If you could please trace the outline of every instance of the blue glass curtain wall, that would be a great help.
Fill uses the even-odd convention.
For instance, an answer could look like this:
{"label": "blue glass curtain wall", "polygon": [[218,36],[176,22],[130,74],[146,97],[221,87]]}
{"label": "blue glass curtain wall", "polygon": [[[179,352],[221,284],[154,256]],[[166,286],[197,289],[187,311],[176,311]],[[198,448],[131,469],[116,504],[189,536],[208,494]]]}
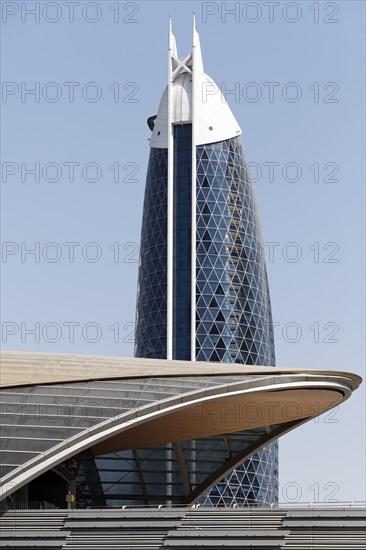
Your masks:
{"label": "blue glass curtain wall", "polygon": [[[275,355],[271,306],[261,232],[253,188],[240,138],[236,137],[225,141],[199,146],[196,151],[197,165],[197,211],[196,324],[196,360],[253,365],[275,365]],[[233,504],[259,506],[278,501],[278,446],[276,442],[266,446],[236,469],[208,492],[201,500],[202,505],[225,506]]]}
{"label": "blue glass curtain wall", "polygon": [[215,361],[259,365],[275,365],[275,360],[271,308],[262,240],[254,193],[239,137],[224,141],[197,147],[197,251],[196,360],[201,361]]}
{"label": "blue glass curtain wall", "polygon": [[173,359],[182,360],[190,360],[191,354],[191,258],[192,248],[191,243],[192,239],[191,232],[192,225],[191,221],[192,217],[192,124],[174,125],[174,155],[173,178],[173,202],[174,206],[173,225]]}
{"label": "blue glass curtain wall", "polygon": [[137,306],[135,340],[135,357],[166,359],[167,355],[167,173],[168,149],[151,148],[147,173],[143,213],[140,252],[140,260],[138,280]]}

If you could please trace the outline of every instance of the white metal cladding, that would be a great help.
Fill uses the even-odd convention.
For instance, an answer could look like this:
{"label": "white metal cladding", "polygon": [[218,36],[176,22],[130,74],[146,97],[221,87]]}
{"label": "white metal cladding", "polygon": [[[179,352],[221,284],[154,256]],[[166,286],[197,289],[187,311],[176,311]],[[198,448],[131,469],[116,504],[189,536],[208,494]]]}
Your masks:
{"label": "white metal cladding", "polygon": [[0,387],[14,387],[102,380],[112,380],[171,377],[185,378],[205,376],[243,379],[243,377],[284,375],[293,376],[299,375],[312,377],[317,376],[347,380],[354,391],[363,380],[360,376],[347,372],[328,370],[300,369],[267,366],[249,365],[225,365],[218,363],[197,362],[109,356],[81,355],[7,351],[0,354]]}
{"label": "white metal cladding", "polygon": [[191,361],[196,361],[196,267],[197,259],[196,250],[197,212],[197,203],[196,180],[197,174],[196,151],[196,144],[197,126],[196,122],[197,102],[197,74],[203,69],[199,37],[195,27],[195,15],[193,21],[192,52],[192,67],[193,67],[191,84],[192,96],[191,100],[192,124],[192,162],[191,185],[191,199],[192,203],[191,208],[191,353]]}
{"label": "white metal cladding", "polygon": [[174,101],[172,84],[173,80],[174,57],[176,56],[176,43],[171,31],[171,19],[170,22],[169,40],[168,63],[168,85],[166,91],[166,102],[163,107],[164,112],[165,124],[163,132],[165,136],[166,146],[168,150],[167,197],[168,212],[167,210],[167,357],[168,361],[173,358],[173,262],[173,232],[174,222],[173,218],[174,208],[174,183],[173,179],[174,155],[174,145],[172,119],[173,117],[172,113]]}
{"label": "white metal cladding", "polygon": [[[195,99],[196,106],[195,113],[195,120],[196,128],[194,145],[200,145],[221,141],[235,137],[242,133],[239,125],[231,111],[218,85],[207,75],[203,73],[196,75],[197,81]],[[192,122],[192,98],[193,94],[192,75],[188,73],[183,73],[176,78],[172,85],[172,123],[179,123]],[[168,148],[168,86],[163,93],[150,142],[150,147],[161,148]]]}
{"label": "white metal cladding", "polygon": [[199,37],[193,19],[192,53],[182,58],[178,56],[175,39],[170,26],[169,39],[169,52],[168,61],[169,65],[168,84],[162,95],[149,146],[156,148],[166,148],[170,147],[171,124],[192,122],[195,126],[193,145],[201,145],[221,141],[235,137],[241,134],[241,130],[225,99],[219,87],[204,71]]}

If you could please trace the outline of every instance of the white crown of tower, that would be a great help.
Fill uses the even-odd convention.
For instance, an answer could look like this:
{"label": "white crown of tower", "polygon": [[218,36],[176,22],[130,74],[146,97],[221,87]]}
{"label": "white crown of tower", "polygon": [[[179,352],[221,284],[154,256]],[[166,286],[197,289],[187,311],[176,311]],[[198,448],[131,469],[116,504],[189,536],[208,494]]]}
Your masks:
{"label": "white crown of tower", "polygon": [[219,87],[204,71],[199,36],[195,27],[195,16],[193,16],[192,52],[183,58],[178,57],[176,42],[171,25],[171,17],[169,26],[168,77],[168,84],[161,99],[150,142],[150,147],[163,148],[168,148],[169,119],[174,124],[194,123],[194,145],[199,145],[217,142],[232,138],[241,134],[241,130],[226,101]]}

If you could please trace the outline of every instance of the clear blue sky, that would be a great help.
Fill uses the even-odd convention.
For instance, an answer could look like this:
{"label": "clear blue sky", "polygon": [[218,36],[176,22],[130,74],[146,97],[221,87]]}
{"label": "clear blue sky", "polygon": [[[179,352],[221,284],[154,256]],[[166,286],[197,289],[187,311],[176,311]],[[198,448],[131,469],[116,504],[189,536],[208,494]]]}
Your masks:
{"label": "clear blue sky", "polygon": [[[348,370],[362,374],[364,361],[364,119],[364,69],[365,5],[363,1],[329,2],[237,2],[240,12],[230,16],[220,2],[81,2],[73,8],[62,2],[40,2],[39,23],[29,11],[36,2],[2,2],[2,40],[2,197],[3,283],[2,306],[3,349],[131,356],[137,273],[137,249],[139,241],[149,134],[145,118],[156,113],[166,79],[168,13],[172,14],[180,55],[190,51],[192,10],[196,10],[206,72],[227,90],[237,89],[226,97],[243,131],[243,143],[257,179],[255,186],[265,242],[272,243],[273,256],[267,255],[276,336],[277,364],[286,367]],[[281,500],[365,500],[363,469],[365,438],[364,387],[337,411],[284,437],[280,444]],[[39,246],[40,259],[20,252]],[[39,322],[39,341],[25,330],[33,327]],[[39,162],[39,181],[25,170],[32,168]],[[227,11],[236,3],[226,2]],[[74,338],[68,337],[73,323]],[[33,87],[37,95],[25,93]],[[100,261],[91,262],[97,253]],[[73,248],[74,262],[69,260]]]}

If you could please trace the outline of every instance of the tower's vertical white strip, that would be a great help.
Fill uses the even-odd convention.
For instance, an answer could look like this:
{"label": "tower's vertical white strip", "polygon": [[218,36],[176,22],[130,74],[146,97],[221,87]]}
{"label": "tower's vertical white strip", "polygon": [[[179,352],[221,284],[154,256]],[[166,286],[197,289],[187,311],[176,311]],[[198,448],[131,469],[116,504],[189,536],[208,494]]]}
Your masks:
{"label": "tower's vertical white strip", "polygon": [[[168,84],[168,117],[167,115],[168,155],[167,194],[168,209],[167,224],[167,360],[173,359],[173,268],[174,264],[173,259],[173,234],[174,198],[173,177],[174,145],[172,121],[172,87],[173,57],[176,53],[175,40],[172,31],[171,15],[169,21]],[[172,447],[168,445],[166,457],[167,469],[166,481],[167,495],[171,495],[172,489]],[[168,500],[166,504],[171,505],[171,500]]]}
{"label": "tower's vertical white strip", "polygon": [[172,121],[172,79],[173,65],[172,60],[174,52],[174,38],[172,34],[172,24],[170,15],[169,28],[168,61],[168,114],[167,118],[168,150],[168,163],[167,200],[168,204],[167,221],[167,359],[170,360],[173,358],[173,217],[174,213],[173,204],[173,176],[174,148]]}
{"label": "tower's vertical white strip", "polygon": [[196,150],[195,127],[195,113],[196,103],[197,85],[196,54],[197,40],[195,24],[195,13],[193,13],[192,47],[192,103],[191,107],[192,123],[192,173],[191,177],[192,181],[192,216],[191,223],[192,227],[191,238],[191,361],[195,361],[196,357],[196,203]]}

